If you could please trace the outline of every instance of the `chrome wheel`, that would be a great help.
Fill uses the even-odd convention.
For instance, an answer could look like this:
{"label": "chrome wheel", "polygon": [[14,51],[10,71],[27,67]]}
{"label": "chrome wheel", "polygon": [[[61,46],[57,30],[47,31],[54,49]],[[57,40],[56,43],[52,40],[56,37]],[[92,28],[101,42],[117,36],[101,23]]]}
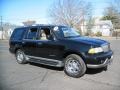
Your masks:
{"label": "chrome wheel", "polygon": [[17,52],[17,56],[16,56],[18,61],[20,61],[20,62],[24,60],[24,56],[22,52],[20,51]]}
{"label": "chrome wheel", "polygon": [[78,74],[80,71],[81,70],[79,61],[71,58],[69,59],[68,60],[65,66],[67,71],[68,72],[72,74]]}
{"label": "chrome wheel", "polygon": [[65,58],[64,71],[67,75],[73,77],[77,78],[80,77],[85,74],[86,68],[86,66],[82,58],[78,55],[74,54],[71,54],[69,55]]}
{"label": "chrome wheel", "polygon": [[16,55],[17,62],[21,64],[26,63],[26,59],[23,51],[21,50],[17,50]]}

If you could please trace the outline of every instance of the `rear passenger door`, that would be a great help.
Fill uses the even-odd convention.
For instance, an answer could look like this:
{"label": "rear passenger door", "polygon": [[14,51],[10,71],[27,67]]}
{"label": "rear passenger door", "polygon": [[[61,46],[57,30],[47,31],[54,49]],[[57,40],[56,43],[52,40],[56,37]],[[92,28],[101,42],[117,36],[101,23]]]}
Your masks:
{"label": "rear passenger door", "polygon": [[32,56],[36,56],[36,45],[37,41],[36,41],[38,33],[37,35],[38,31],[39,28],[38,27],[32,27],[28,29],[22,43],[23,44],[24,52],[26,55]]}

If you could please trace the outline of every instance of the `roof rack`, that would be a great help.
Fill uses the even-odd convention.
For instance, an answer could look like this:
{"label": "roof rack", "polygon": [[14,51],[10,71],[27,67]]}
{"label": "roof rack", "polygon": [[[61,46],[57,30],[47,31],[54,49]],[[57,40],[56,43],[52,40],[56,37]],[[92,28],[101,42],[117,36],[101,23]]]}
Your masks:
{"label": "roof rack", "polygon": [[66,26],[68,25],[64,25],[54,24],[32,24],[34,25],[29,25],[25,26],[25,25],[17,27],[20,28],[25,27],[28,28],[26,27],[30,27],[34,26],[32,27],[37,26]]}

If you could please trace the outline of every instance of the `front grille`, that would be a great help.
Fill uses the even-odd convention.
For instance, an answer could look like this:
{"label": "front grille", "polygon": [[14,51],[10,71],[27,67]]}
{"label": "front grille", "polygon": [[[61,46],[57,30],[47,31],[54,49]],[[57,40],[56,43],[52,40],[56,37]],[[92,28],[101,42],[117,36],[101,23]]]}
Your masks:
{"label": "front grille", "polygon": [[102,48],[104,52],[108,52],[110,49],[110,45],[108,44],[104,45],[103,44]]}

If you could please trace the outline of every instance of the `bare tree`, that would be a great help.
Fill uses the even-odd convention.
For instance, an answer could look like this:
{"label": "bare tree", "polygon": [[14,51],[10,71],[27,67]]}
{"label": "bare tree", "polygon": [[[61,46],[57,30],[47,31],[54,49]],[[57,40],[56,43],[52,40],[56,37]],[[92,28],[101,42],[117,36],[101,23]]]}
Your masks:
{"label": "bare tree", "polygon": [[88,14],[89,11],[90,13],[89,8],[91,7],[87,7],[90,5],[88,3],[82,0],[56,0],[50,8],[51,8],[49,11],[49,13],[52,19],[53,19],[53,23],[58,24],[63,24],[71,26],[71,27],[75,27],[80,30],[80,26],[84,21]]}
{"label": "bare tree", "polygon": [[86,33],[87,35],[91,35],[92,31],[93,30],[91,30],[94,25],[95,20],[94,19],[92,15],[92,11],[93,9],[92,4],[88,2],[86,9],[87,9],[86,17],[87,15],[86,20],[86,26],[87,32]]}
{"label": "bare tree", "polygon": [[120,7],[119,9],[120,5],[120,0],[112,0],[110,4],[113,6],[114,6],[114,7],[120,14]]}
{"label": "bare tree", "polygon": [[109,5],[105,10],[104,13],[104,17],[103,15],[102,20],[111,20],[115,29],[120,29],[120,10],[119,6],[120,4],[119,0],[112,0]]}

